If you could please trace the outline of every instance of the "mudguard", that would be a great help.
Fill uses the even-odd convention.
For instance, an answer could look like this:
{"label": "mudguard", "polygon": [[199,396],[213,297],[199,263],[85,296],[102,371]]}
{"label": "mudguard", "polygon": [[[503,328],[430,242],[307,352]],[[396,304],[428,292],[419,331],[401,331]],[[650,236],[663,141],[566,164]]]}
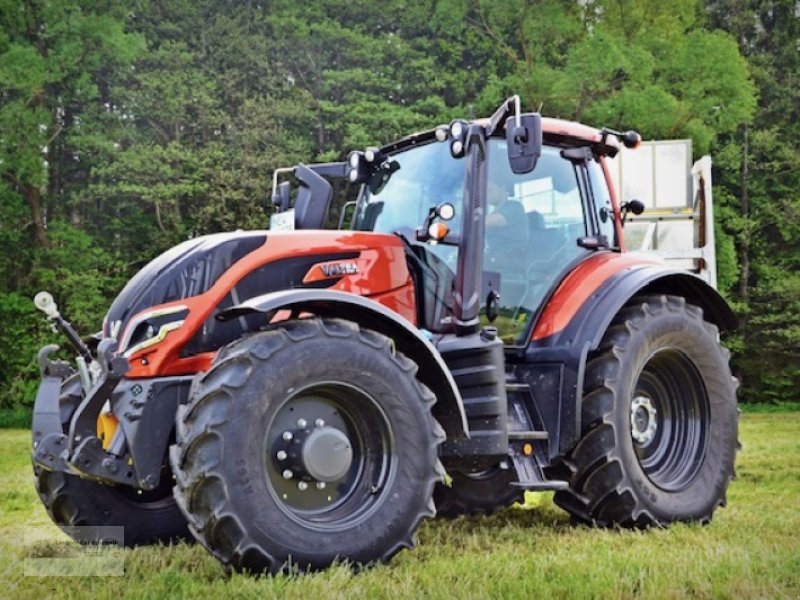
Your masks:
{"label": "mudguard", "polygon": [[255,297],[220,312],[216,318],[223,321],[254,313],[266,314],[269,318],[280,310],[288,310],[294,313],[309,313],[323,317],[334,317],[349,320],[365,328],[379,332],[394,340],[397,349],[414,361],[419,366],[418,379],[433,391],[437,398],[433,413],[445,430],[449,438],[469,438],[467,420],[460,392],[443,358],[428,338],[406,320],[377,302],[365,297],[340,291],[305,289],[295,289],[275,292]]}
{"label": "mudguard", "polygon": [[734,329],[739,325],[736,315],[718,292],[699,277],[687,271],[654,265],[649,265],[638,268],[622,270],[610,277],[591,294],[569,320],[569,324],[547,340],[548,345],[560,345],[590,342],[590,349],[596,349],[610,323],[622,307],[634,296],[640,294],[668,294],[684,297],[687,301],[703,309],[706,320],[714,324],[722,331]]}
{"label": "mudguard", "polygon": [[[641,263],[634,265],[626,262],[634,257],[628,256],[622,268],[612,274],[595,287],[578,290],[559,290],[554,294],[533,331],[532,341],[526,350],[524,363],[515,367],[518,380],[531,382],[532,391],[546,428],[557,434],[550,437],[550,458],[566,454],[578,440],[581,432],[581,411],[585,369],[589,354],[598,347],[605,332],[618,312],[636,295],[649,294],[668,294],[684,297],[686,301],[703,309],[705,318],[724,332],[737,327],[737,318],[722,296],[702,279],[686,271],[664,267],[658,264]],[[581,300],[574,302],[577,295]]]}

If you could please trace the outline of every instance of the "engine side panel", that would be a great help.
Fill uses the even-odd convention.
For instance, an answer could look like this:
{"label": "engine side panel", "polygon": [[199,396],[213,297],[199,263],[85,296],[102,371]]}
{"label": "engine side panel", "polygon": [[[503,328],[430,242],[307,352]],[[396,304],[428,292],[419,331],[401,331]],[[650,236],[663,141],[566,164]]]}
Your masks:
{"label": "engine side panel", "polygon": [[[230,296],[240,281],[256,270],[277,261],[300,259],[305,264],[291,281],[281,281],[281,287],[320,287],[372,297],[397,313],[411,324],[416,322],[416,309],[411,278],[408,272],[403,244],[396,236],[363,232],[320,231],[270,232],[264,244],[228,268],[207,291],[196,296],[185,298],[146,309],[150,311],[184,305],[189,311],[181,328],[169,332],[163,342],[135,353],[130,357],[131,369],[126,376],[131,378],[189,374],[208,369],[215,352],[205,352],[188,356],[181,356],[181,351],[197,334],[226,298]],[[342,253],[347,253],[354,258],[342,258]],[[311,256],[320,256],[317,264]],[[333,276],[325,276],[326,271]]]}

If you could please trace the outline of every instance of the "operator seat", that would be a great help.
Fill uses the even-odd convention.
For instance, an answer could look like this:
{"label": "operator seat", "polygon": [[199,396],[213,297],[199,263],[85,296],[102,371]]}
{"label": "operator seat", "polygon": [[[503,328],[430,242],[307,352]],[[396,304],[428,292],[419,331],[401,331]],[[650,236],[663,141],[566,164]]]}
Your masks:
{"label": "operator seat", "polygon": [[535,210],[527,214],[529,233],[529,257],[528,264],[539,263],[541,267],[543,263],[548,263],[554,261],[554,256],[561,248],[565,242],[564,234],[562,229],[558,227],[548,228],[543,215]]}

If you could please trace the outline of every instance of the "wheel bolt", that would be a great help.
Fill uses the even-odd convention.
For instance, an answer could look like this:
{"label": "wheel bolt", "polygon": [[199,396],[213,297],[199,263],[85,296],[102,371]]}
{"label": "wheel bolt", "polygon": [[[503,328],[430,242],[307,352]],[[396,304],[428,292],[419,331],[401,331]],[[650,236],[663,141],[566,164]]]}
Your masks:
{"label": "wheel bolt", "polygon": [[316,487],[320,490],[325,489],[326,485],[326,483],[321,481],[316,483]]}
{"label": "wheel bolt", "polygon": [[290,470],[288,469],[283,471],[283,477],[288,480],[293,478],[293,472]]}
{"label": "wheel bolt", "polygon": [[318,428],[322,428],[325,424],[324,420],[320,418],[317,418],[315,421],[315,426]]}
{"label": "wheel bolt", "polygon": [[304,491],[307,489],[308,485],[305,481],[300,481],[298,484],[298,488],[300,491]]}
{"label": "wheel bolt", "polygon": [[288,455],[287,454],[284,450],[279,450],[277,453],[277,459],[282,461],[286,459]]}
{"label": "wheel bolt", "polygon": [[288,441],[292,440],[294,436],[293,436],[292,432],[287,430],[282,435],[283,440]]}
{"label": "wheel bolt", "polygon": [[307,421],[304,419],[300,418],[297,422],[297,426],[301,428],[301,429],[306,427],[307,425]]}

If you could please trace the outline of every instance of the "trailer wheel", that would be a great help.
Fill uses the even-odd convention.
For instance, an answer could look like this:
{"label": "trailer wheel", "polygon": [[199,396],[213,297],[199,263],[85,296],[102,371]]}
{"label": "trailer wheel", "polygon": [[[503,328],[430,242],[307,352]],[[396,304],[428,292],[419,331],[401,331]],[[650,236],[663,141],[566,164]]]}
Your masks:
{"label": "trailer wheel", "polygon": [[412,546],[414,534],[424,516],[433,516],[432,488],[442,473],[436,451],[445,434],[430,413],[435,396],[416,379],[417,364],[395,352],[390,339],[342,320],[305,319],[285,322],[272,329],[254,334],[225,348],[209,371],[195,380],[189,404],[179,412],[177,442],[171,453],[178,480],[175,493],[196,537],[220,560],[238,570],[278,572],[295,568],[302,571],[322,569],[338,559],[357,565],[386,561],[402,548]]}
{"label": "trailer wheel", "polygon": [[[70,536],[79,541],[86,542],[102,542],[102,530],[85,529],[81,527],[124,526],[124,544],[129,547],[191,539],[186,520],[180,511],[172,495],[172,477],[167,467],[158,488],[147,492],[142,492],[123,486],[111,486],[59,472],[52,472],[34,466],[34,473],[36,489],[51,519]],[[61,403],[74,403],[79,396],[80,385],[74,377],[66,380],[62,387]]]}
{"label": "trailer wheel", "polygon": [[717,506],[724,505],[726,490],[734,473],[734,461],[737,448],[738,411],[736,404],[736,384],[728,365],[728,351],[719,345],[717,328],[703,319],[702,310],[677,296],[638,296],[619,313],[607,331],[600,346],[587,365],[582,411],[582,437],[561,466],[569,475],[570,488],[555,494],[555,502],[581,521],[606,526],[644,527],[665,525],[675,521],[709,522]]}
{"label": "trailer wheel", "polygon": [[472,473],[464,473],[456,471],[450,473],[452,481],[450,486],[438,482],[434,492],[434,499],[438,516],[455,517],[460,515],[489,514],[524,500],[524,491],[511,485],[518,480],[514,469],[504,469],[496,466],[483,471]]}

